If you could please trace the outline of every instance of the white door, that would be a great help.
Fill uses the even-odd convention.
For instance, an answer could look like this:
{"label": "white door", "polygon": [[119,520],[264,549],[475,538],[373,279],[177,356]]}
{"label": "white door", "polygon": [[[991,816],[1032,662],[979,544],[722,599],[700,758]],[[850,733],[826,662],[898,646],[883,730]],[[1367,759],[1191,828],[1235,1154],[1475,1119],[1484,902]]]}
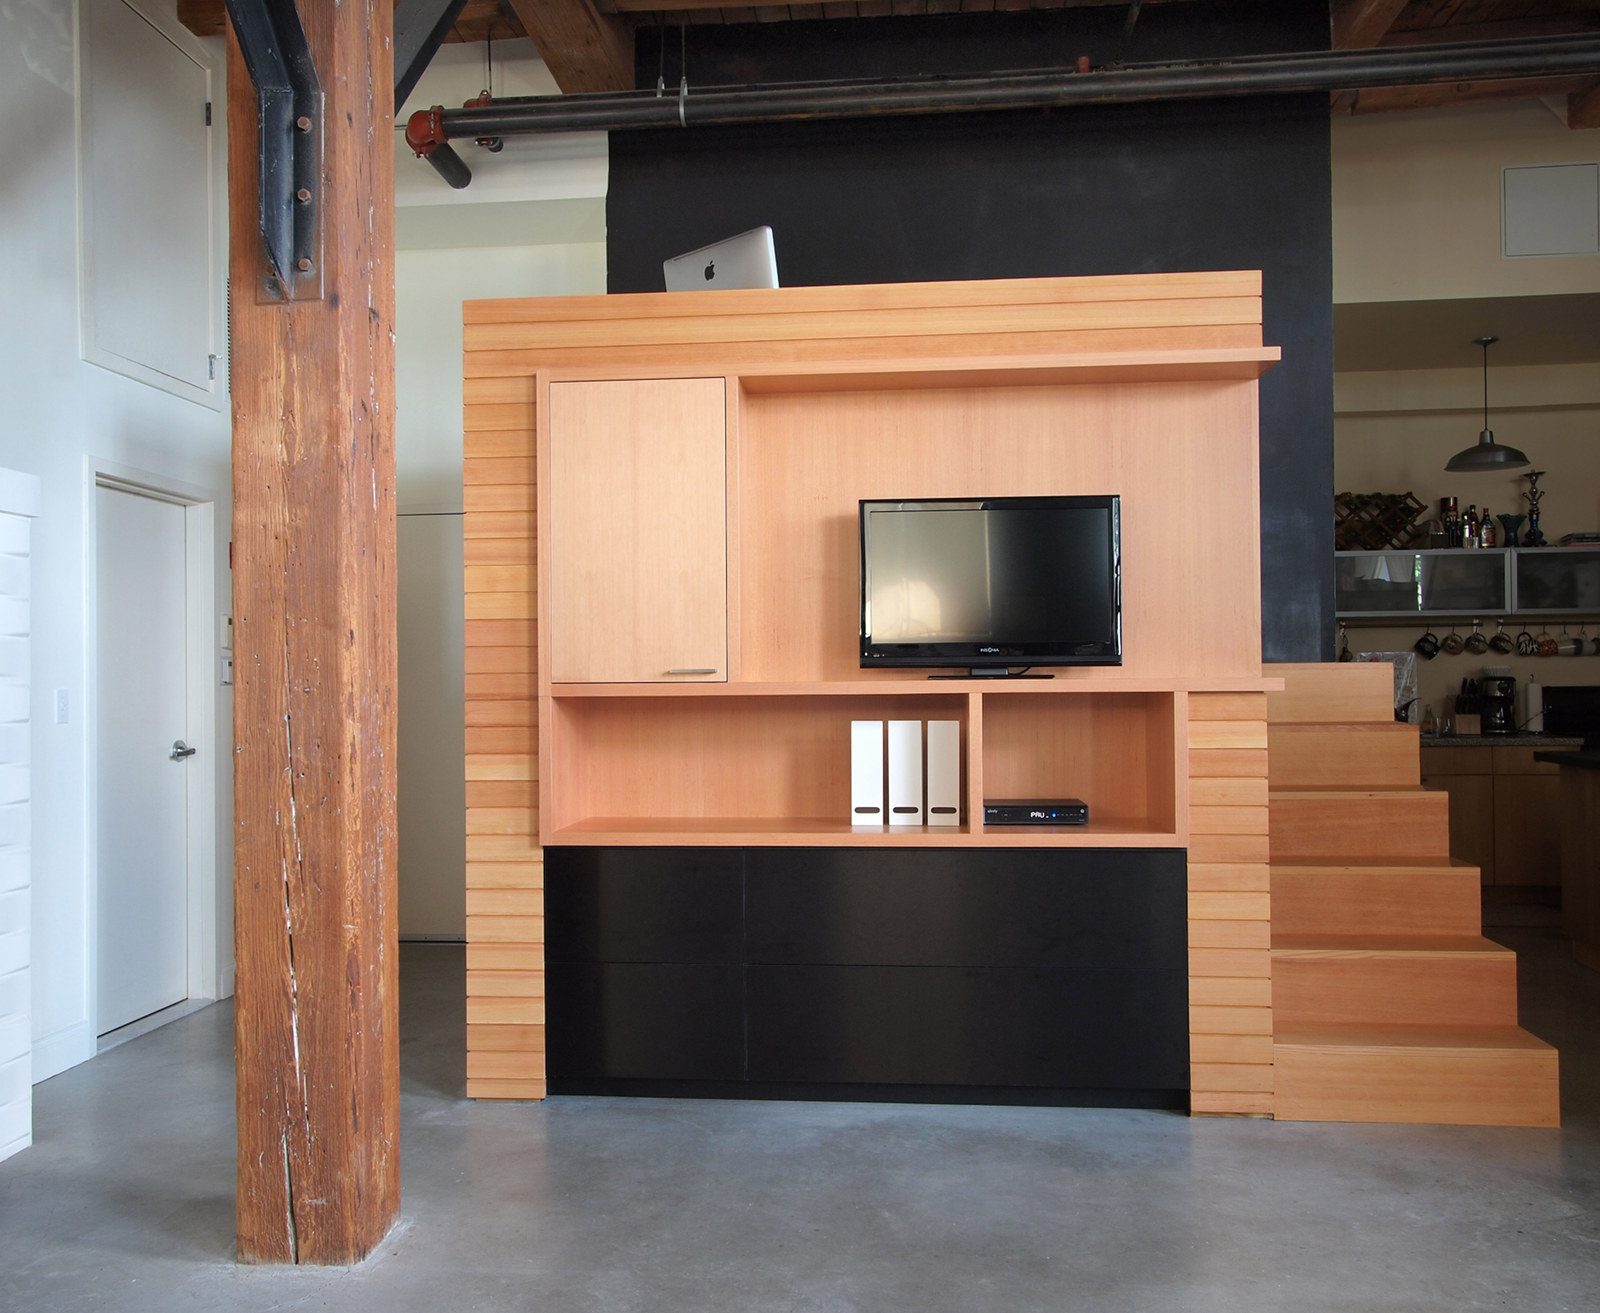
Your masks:
{"label": "white door", "polygon": [[186,641],[185,510],[182,506],[109,488],[96,487],[97,588],[98,1032],[105,1033],[187,998],[188,909],[186,773],[193,758],[174,758],[174,744],[186,737]]}

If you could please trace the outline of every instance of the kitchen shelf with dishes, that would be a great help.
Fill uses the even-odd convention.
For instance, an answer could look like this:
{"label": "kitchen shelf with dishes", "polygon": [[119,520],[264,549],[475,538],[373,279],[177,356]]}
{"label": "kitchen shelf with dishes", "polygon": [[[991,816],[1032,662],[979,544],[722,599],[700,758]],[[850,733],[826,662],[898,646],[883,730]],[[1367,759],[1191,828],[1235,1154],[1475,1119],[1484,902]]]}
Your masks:
{"label": "kitchen shelf with dishes", "polygon": [[1394,550],[1336,552],[1336,610],[1339,620],[1380,623],[1439,617],[1471,619],[1481,617],[1600,617],[1600,550],[1583,547]]}

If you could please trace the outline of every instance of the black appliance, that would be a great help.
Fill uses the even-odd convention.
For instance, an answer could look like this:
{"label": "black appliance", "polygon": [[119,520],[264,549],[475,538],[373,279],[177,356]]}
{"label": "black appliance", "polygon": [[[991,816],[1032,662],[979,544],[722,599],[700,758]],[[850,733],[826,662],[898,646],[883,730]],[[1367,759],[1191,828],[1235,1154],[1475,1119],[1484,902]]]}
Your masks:
{"label": "black appliance", "polygon": [[1548,736],[1583,737],[1586,750],[1600,749],[1600,686],[1577,686],[1545,685],[1542,690],[1543,716],[1543,732]]}
{"label": "black appliance", "polygon": [[1485,734],[1511,734],[1517,729],[1515,707],[1516,679],[1510,676],[1484,676],[1480,684],[1480,701],[1481,731]]}

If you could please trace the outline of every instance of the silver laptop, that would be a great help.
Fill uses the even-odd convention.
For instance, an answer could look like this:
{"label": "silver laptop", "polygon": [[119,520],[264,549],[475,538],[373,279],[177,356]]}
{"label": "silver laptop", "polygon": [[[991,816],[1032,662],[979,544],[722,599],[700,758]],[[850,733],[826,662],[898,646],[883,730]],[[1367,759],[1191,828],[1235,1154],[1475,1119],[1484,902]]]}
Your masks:
{"label": "silver laptop", "polygon": [[772,228],[764,225],[749,231],[666,260],[663,265],[666,291],[685,291],[712,288],[777,288],[779,284]]}

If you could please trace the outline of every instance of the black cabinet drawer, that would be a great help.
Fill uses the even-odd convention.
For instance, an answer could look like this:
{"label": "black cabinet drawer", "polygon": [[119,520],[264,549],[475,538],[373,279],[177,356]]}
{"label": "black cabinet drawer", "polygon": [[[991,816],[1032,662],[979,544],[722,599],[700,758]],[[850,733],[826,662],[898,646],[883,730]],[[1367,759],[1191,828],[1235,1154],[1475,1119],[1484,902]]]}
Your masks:
{"label": "black cabinet drawer", "polygon": [[767,849],[748,852],[746,883],[746,960],[759,963],[930,966],[1167,968],[1186,966],[1186,854],[1181,850],[981,850]]}
{"label": "black cabinet drawer", "polygon": [[736,1081],[744,1075],[743,969],[736,965],[708,965],[551,963],[547,968],[547,1065],[550,1079],[650,1078],[663,1080]]}
{"label": "black cabinet drawer", "polygon": [[806,966],[752,966],[747,969],[748,1077],[751,1081],[1174,1090],[1188,1087],[1187,978],[1183,969],[1138,971]]}
{"label": "black cabinet drawer", "polygon": [[608,849],[551,847],[545,850],[545,892],[547,960],[575,962],[737,963],[742,959],[742,853],[734,849]]}

